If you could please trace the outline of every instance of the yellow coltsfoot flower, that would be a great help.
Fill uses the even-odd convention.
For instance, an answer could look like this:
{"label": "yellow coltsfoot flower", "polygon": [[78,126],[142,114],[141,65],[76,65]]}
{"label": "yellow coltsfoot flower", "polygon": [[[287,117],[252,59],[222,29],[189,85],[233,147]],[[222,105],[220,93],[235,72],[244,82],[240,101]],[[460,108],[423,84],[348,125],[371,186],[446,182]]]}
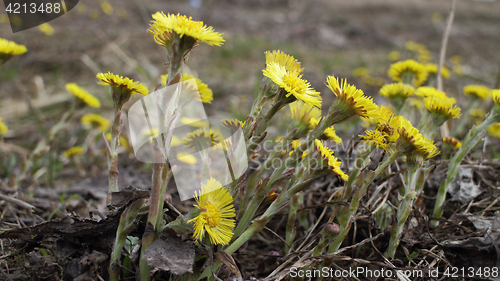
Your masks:
{"label": "yellow coltsfoot flower", "polygon": [[445,143],[449,144],[451,146],[456,149],[459,149],[461,147],[462,143],[461,141],[455,138],[451,137],[442,137],[442,142]]}
{"label": "yellow coltsfoot flower", "polygon": [[399,135],[400,135],[396,144],[397,151],[405,155],[410,155],[413,157],[417,157],[426,160],[432,158],[440,153],[432,140],[422,135],[417,128],[416,128],[405,118],[401,116],[400,118],[401,126],[399,130]]}
{"label": "yellow coltsfoot flower", "polygon": [[8,127],[2,122],[2,117],[0,117],[0,136],[6,135],[4,134],[8,131]]}
{"label": "yellow coltsfoot flower", "polygon": [[336,175],[344,180],[348,180],[348,175],[343,172],[340,167],[342,163],[334,156],[333,157],[333,152],[327,147],[325,147],[321,141],[316,139],[315,142],[315,146],[317,153],[318,151],[319,156],[322,160],[324,165],[330,168]]}
{"label": "yellow coltsfoot flower", "polygon": [[243,127],[244,123],[245,122],[239,121],[240,120],[233,118],[235,119],[222,119],[221,122],[224,126],[228,127],[228,128],[236,130]]}
{"label": "yellow coltsfoot flower", "polygon": [[287,71],[286,67],[276,62],[270,62],[263,71],[264,76],[270,78],[273,82],[279,86],[287,92],[286,97],[288,97],[291,95],[309,105],[320,107],[322,100],[319,92],[315,91],[311,86],[310,83],[305,80],[303,80],[301,75],[297,76],[297,74],[292,72]]}
{"label": "yellow coltsfoot flower", "polygon": [[366,143],[377,146],[377,148],[381,147],[384,151],[388,152],[388,148],[389,144],[394,143],[398,140],[399,136],[399,130],[401,127],[401,115],[395,116],[394,115],[393,111],[389,108],[385,106],[380,106],[380,117],[376,119],[376,130],[369,130],[365,132],[365,135],[360,135],[363,139],[365,144]]}
{"label": "yellow coltsfoot flower", "polygon": [[296,59],[292,56],[286,54],[279,50],[275,50],[271,52],[267,51],[265,52],[266,62],[266,66],[270,63],[272,62],[277,63],[280,65],[284,66],[286,71],[287,71],[291,74],[299,75],[303,70],[303,68],[301,68],[301,63]]}
{"label": "yellow coltsfoot flower", "polygon": [[102,132],[104,132],[108,130],[111,124],[111,122],[107,119],[98,114],[94,114],[92,113],[90,114],[86,114],[82,117],[80,121],[82,125],[88,129],[92,128],[96,128],[100,130]]}
{"label": "yellow coltsfoot flower", "polygon": [[9,59],[14,56],[20,55],[25,53],[27,52],[27,48],[23,45],[17,44],[14,42],[1,38],[0,39],[0,66]]}
{"label": "yellow coltsfoot flower", "polygon": [[415,91],[414,87],[410,85],[402,83],[394,83],[390,84],[387,84],[381,87],[379,94],[387,98],[391,101],[398,111],[399,111],[408,97],[412,96]]}
{"label": "yellow coltsfoot flower", "polygon": [[500,89],[494,89],[496,90],[492,90],[492,94],[493,98],[494,101],[497,106],[500,106]]}
{"label": "yellow coltsfoot flower", "polygon": [[176,154],[177,159],[182,162],[190,165],[194,165],[198,162],[197,161],[196,157],[191,154],[190,154],[186,152],[180,152]]}
{"label": "yellow coltsfoot flower", "polygon": [[182,142],[184,146],[193,150],[200,151],[215,146],[223,141],[222,135],[217,132],[214,132],[211,128],[209,132],[206,128],[201,128],[189,133],[183,138],[182,137]]}
{"label": "yellow coltsfoot flower", "polygon": [[440,123],[441,123],[449,119],[455,119],[461,116],[461,109],[455,105],[455,99],[446,98],[428,97],[424,99],[424,105],[428,112]]}
{"label": "yellow coltsfoot flower", "polygon": [[[438,65],[433,63],[428,63],[424,65],[429,75],[436,75],[438,70]],[[448,68],[447,68],[443,65],[442,69],[441,70],[441,74],[445,79],[449,78],[450,74],[450,72]]]}
{"label": "yellow coltsfoot flower", "polygon": [[487,132],[492,136],[498,138],[500,138],[500,123],[494,123],[488,127]]}
{"label": "yellow coltsfoot flower", "polygon": [[[192,92],[196,100],[202,101],[204,103],[208,103],[210,104],[213,99],[213,91],[209,88],[207,84],[203,83],[201,79],[197,78],[196,78],[192,75],[191,74],[183,73],[181,77],[180,82],[186,81],[191,79],[195,79],[197,88],[198,91],[190,91],[190,93]],[[166,86],[168,77],[168,74],[164,75],[161,75],[162,84]]]}
{"label": "yellow coltsfoot flower", "polygon": [[101,105],[99,99],[96,98],[96,97],[89,93],[87,91],[80,87],[75,83],[67,83],[65,86],[66,89],[75,96],[91,107],[98,108],[100,108]]}
{"label": "yellow coltsfoot flower", "polygon": [[40,25],[39,24],[38,28],[41,32],[48,36],[52,36],[54,33],[54,28],[48,23],[44,23]]}
{"label": "yellow coltsfoot flower", "polygon": [[440,91],[433,87],[423,86],[418,88],[417,88],[415,92],[415,95],[421,97],[421,98],[434,97],[441,99],[448,99],[454,103],[457,101],[453,98],[449,98],[446,94],[445,92]]}
{"label": "yellow coltsfoot flower", "polygon": [[364,118],[378,117],[378,107],[373,101],[371,97],[365,96],[362,90],[358,89],[354,86],[347,83],[346,79],[339,79],[332,76],[328,76],[326,85],[337,97],[338,101],[340,101],[345,108],[340,110],[347,110],[352,115],[357,115]]}
{"label": "yellow coltsfoot flower", "polygon": [[189,223],[194,222],[194,229],[193,238],[201,241],[206,233],[208,233],[211,243],[215,245],[227,245],[232,238],[235,226],[235,220],[231,219],[236,215],[233,203],[233,199],[228,191],[222,187],[221,183],[216,180],[211,178],[206,185],[202,185],[200,192],[195,192],[195,200],[197,204],[195,206],[199,211],[199,215],[195,218],[187,222]]}
{"label": "yellow coltsfoot flower", "polygon": [[294,122],[293,126],[299,129],[299,131],[306,132],[314,128],[317,124],[318,120],[321,116],[321,110],[316,107],[306,104],[301,101],[296,101],[289,104],[290,110],[291,115]]}
{"label": "yellow coltsfoot flower", "polygon": [[387,75],[394,81],[397,82],[401,82],[412,85],[416,87],[420,86],[423,83],[427,80],[428,73],[424,65],[421,64],[414,60],[410,60],[402,61],[397,62],[391,65]]}
{"label": "yellow coltsfoot flower", "polygon": [[323,134],[331,141],[335,142],[336,143],[341,143],[342,141],[342,139],[337,135],[333,126],[326,128]]}
{"label": "yellow coltsfoot flower", "polygon": [[396,61],[400,59],[401,55],[399,51],[394,51],[390,52],[387,56],[387,58],[391,61]]}
{"label": "yellow coltsfoot flower", "polygon": [[471,96],[484,100],[488,98],[492,95],[491,89],[483,85],[466,85],[468,86],[464,86],[463,91],[465,96]]}
{"label": "yellow coltsfoot flower", "polygon": [[148,90],[146,86],[139,82],[134,82],[132,79],[118,75],[109,72],[107,73],[99,73],[95,76],[100,80],[98,84],[106,86],[108,85],[112,87],[112,97],[114,104],[115,110],[119,110],[123,105],[126,102],[133,96],[138,93],[142,95],[148,95]]}
{"label": "yellow coltsfoot flower", "polygon": [[386,139],[382,132],[378,130],[367,130],[366,132],[365,130],[365,135],[358,135],[363,138],[363,144],[374,145],[378,148],[382,148],[383,150],[387,152],[387,150],[389,143]]}
{"label": "yellow coltsfoot flower", "polygon": [[68,158],[74,155],[79,155],[83,154],[83,148],[80,146],[75,146],[68,149],[63,153],[64,157]]}
{"label": "yellow coltsfoot flower", "polygon": [[193,42],[193,46],[197,45],[200,41],[212,46],[220,46],[226,41],[222,38],[222,34],[214,31],[213,27],[204,25],[203,21],[193,21],[192,17],[188,17],[184,15],[176,14],[178,15],[168,14],[166,15],[162,12],[158,12],[152,15],[153,19],[149,32],[153,33],[155,36],[155,41],[162,46],[166,43],[168,44],[168,40],[169,34],[176,33],[181,39],[185,36],[192,38]]}

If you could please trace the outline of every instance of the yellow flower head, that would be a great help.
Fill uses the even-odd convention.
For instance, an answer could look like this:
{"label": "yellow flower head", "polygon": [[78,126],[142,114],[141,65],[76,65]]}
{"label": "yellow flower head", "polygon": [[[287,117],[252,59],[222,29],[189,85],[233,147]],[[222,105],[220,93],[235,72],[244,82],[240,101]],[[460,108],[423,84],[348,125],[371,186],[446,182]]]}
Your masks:
{"label": "yellow flower head", "polygon": [[80,87],[75,83],[67,83],[65,86],[66,89],[75,96],[91,107],[98,108],[100,108],[101,105],[99,99],[96,98],[96,97],[89,93],[87,91]]}
{"label": "yellow flower head", "polygon": [[367,130],[366,132],[365,130],[365,135],[358,135],[363,138],[363,143],[365,144],[374,145],[378,148],[382,148],[385,152],[386,151],[389,144],[386,139],[382,132],[378,130]]}
{"label": "yellow flower head", "polygon": [[170,48],[172,44],[172,39],[173,41],[172,35],[173,35],[171,31],[161,27],[156,23],[152,23],[154,24],[150,24],[150,28],[148,29],[148,33],[152,33],[154,35],[154,39],[157,44],[166,48]]}
{"label": "yellow flower head", "polygon": [[444,143],[446,143],[453,147],[453,148],[458,149],[461,147],[462,143],[461,141],[455,138],[451,137],[442,137],[443,144]]}
{"label": "yellow flower head", "polygon": [[191,154],[190,154],[186,152],[180,152],[176,155],[178,160],[184,163],[191,165],[195,165],[197,162],[197,161],[196,157]]}
{"label": "yellow flower head", "polygon": [[110,125],[111,122],[105,118],[98,114],[92,114],[94,113],[83,115],[80,121],[84,127],[89,128],[97,128],[102,132],[103,132],[109,129]]}
{"label": "yellow flower head", "polygon": [[482,99],[480,100],[484,100],[490,97],[492,93],[491,92],[490,88],[487,87],[482,85],[466,85],[468,86],[464,86],[463,90],[465,95],[468,96],[472,96]]}
{"label": "yellow flower head", "polygon": [[393,51],[389,53],[388,56],[387,56],[390,61],[395,61],[399,60],[401,55],[399,51]]}
{"label": "yellow flower head", "polygon": [[109,2],[105,1],[102,1],[99,3],[102,11],[107,15],[112,15],[113,11],[113,7],[112,6]]}
{"label": "yellow flower head", "polygon": [[393,110],[385,105],[381,105],[378,111],[379,113],[376,117],[372,118],[368,118],[363,120],[365,124],[362,126],[366,128],[379,123],[387,123],[394,114]]}
{"label": "yellow flower head", "polygon": [[492,90],[492,94],[493,98],[494,101],[497,106],[500,106],[500,89],[494,89],[496,90]]}
{"label": "yellow flower head", "polygon": [[406,155],[410,155],[422,157],[425,160],[429,159],[439,154],[438,148],[434,145],[433,141],[420,134],[419,130],[412,125],[410,121],[403,117],[400,117],[401,127],[399,128],[399,132],[400,136],[396,144],[398,151]]}
{"label": "yellow flower head", "polygon": [[359,67],[352,70],[352,75],[355,77],[362,77],[369,76],[369,69],[366,67]]}
{"label": "yellow flower head", "polygon": [[[197,78],[196,78],[192,75],[185,73],[183,73],[181,77],[180,82],[186,81],[191,79],[195,79],[198,91],[197,92],[191,91],[194,95],[196,100],[202,101],[204,103],[208,103],[210,104],[213,99],[213,91],[209,88],[207,84],[203,83],[201,79]],[[166,86],[167,82],[168,74],[164,75],[161,75],[162,84]]]}
{"label": "yellow flower head", "polygon": [[101,81],[97,83],[104,86],[108,85],[114,88],[119,88],[123,91],[128,91],[133,97],[137,93],[144,95],[148,95],[148,89],[143,84],[139,82],[135,82],[131,79],[119,75],[115,75],[110,72],[106,73],[99,73],[95,76]]}
{"label": "yellow flower head", "polygon": [[417,87],[419,86],[427,80],[428,73],[423,65],[413,60],[408,60],[404,61],[400,61],[395,63],[391,65],[389,70],[388,75],[393,81],[406,83],[407,84],[411,84]]}
{"label": "yellow flower head", "polygon": [[54,33],[54,28],[48,23],[44,23],[40,25],[39,24],[38,28],[41,32],[48,36],[52,36]]}
{"label": "yellow flower head", "polygon": [[[162,12],[158,12],[152,15],[153,19],[150,30],[163,30],[163,32],[175,33],[179,35],[180,39],[186,36],[193,38],[197,42],[201,41],[213,46],[220,46],[226,41],[222,38],[222,34],[214,31],[213,27],[204,25],[203,21],[193,21],[192,17],[188,17],[184,15],[177,14],[177,15],[170,14],[166,15]],[[152,32],[155,36],[156,41],[156,33]]]}
{"label": "yellow flower head", "polygon": [[128,101],[131,97],[138,93],[142,95],[148,95],[148,89],[142,84],[138,82],[135,82],[131,79],[119,75],[115,75],[110,72],[106,73],[98,73],[96,76],[100,81],[97,83],[105,86],[108,85],[112,87],[112,97],[115,109],[121,109],[124,103]]}
{"label": "yellow flower head", "polygon": [[399,130],[401,127],[401,116],[394,116],[393,111],[389,108],[385,106],[381,106],[380,111],[380,117],[376,119],[377,122],[375,130],[369,130],[365,132],[365,135],[359,135],[364,139],[364,143],[375,145],[379,148],[380,147],[386,151],[387,151],[387,146],[391,143],[395,143],[399,137]]}
{"label": "yellow flower head", "polygon": [[424,104],[427,111],[437,118],[442,120],[443,122],[449,119],[453,119],[458,118],[461,114],[461,109],[455,105],[454,99],[446,98],[428,97],[424,99]]}
{"label": "yellow flower head", "polygon": [[354,86],[347,83],[346,79],[339,79],[332,76],[328,76],[326,85],[337,97],[343,104],[349,108],[348,110],[352,111],[354,114],[364,118],[377,117],[378,115],[378,107],[373,101],[371,97],[365,96],[362,90],[358,89]]}
{"label": "yellow flower head", "polygon": [[394,99],[399,100],[403,100],[403,101],[410,96],[415,92],[415,88],[412,86],[407,84],[399,83],[394,83],[390,84],[387,84],[382,87],[379,92],[381,95],[392,100]]}
{"label": "yellow flower head", "polygon": [[300,125],[305,126],[309,130],[314,128],[316,126],[313,126],[315,122],[313,121],[311,124],[311,119],[318,120],[321,116],[321,110],[316,107],[306,104],[301,101],[296,101],[289,104],[291,115],[293,119],[299,121]]}
{"label": "yellow flower head", "polygon": [[299,75],[303,70],[303,68],[301,68],[301,63],[296,59],[292,56],[286,54],[279,50],[275,50],[271,52],[267,51],[265,52],[266,62],[266,66],[270,63],[272,62],[277,63],[282,66],[286,68],[284,69],[291,74]]}
{"label": "yellow flower head", "polygon": [[206,232],[209,236],[212,244],[228,245],[232,237],[235,225],[235,220],[230,218],[235,217],[235,211],[233,203],[233,199],[228,191],[222,187],[221,183],[212,178],[204,185],[202,185],[200,193],[196,193],[195,200],[197,204],[193,206],[199,209],[199,215],[195,218],[187,222],[189,223],[194,222],[194,228],[193,239],[202,240]]}
{"label": "yellow flower head", "polygon": [[445,92],[440,91],[437,89],[433,87],[431,87],[423,86],[416,89],[415,94],[416,95],[422,98],[433,97],[435,97],[439,99],[448,99],[454,103],[457,101],[453,98],[448,98]]}
{"label": "yellow flower head", "polygon": [[407,41],[405,44],[405,48],[410,51],[417,52],[423,50],[427,50],[427,47],[423,44],[418,43],[414,41]]}
{"label": "yellow flower head", "polygon": [[500,123],[494,123],[488,127],[487,132],[492,136],[498,138],[500,138]]}
{"label": "yellow flower head", "polygon": [[343,172],[340,167],[342,163],[334,156],[333,157],[333,152],[327,147],[325,147],[321,141],[316,139],[315,142],[315,148],[323,162],[326,165],[338,176],[344,180],[348,180],[348,175]]}
{"label": "yellow flower head", "polygon": [[20,55],[27,52],[27,48],[23,45],[17,44],[14,42],[1,38],[0,39],[0,59],[5,56],[8,57],[18,55]]}
{"label": "yellow flower head", "polygon": [[477,118],[484,119],[484,118],[486,114],[486,112],[482,109],[471,109],[470,114],[469,113],[470,118]]}
{"label": "yellow flower head", "polygon": [[223,137],[217,132],[214,132],[211,128],[209,132],[206,128],[201,128],[187,134],[182,140],[183,145],[188,148],[199,151],[212,147],[219,143],[223,141]]}
{"label": "yellow flower head", "polygon": [[243,122],[236,119],[222,119],[221,122],[223,125],[231,129],[236,130],[243,127],[241,126],[243,126],[241,122]]}
{"label": "yellow flower head", "polygon": [[192,127],[207,127],[210,125],[208,121],[201,120],[197,118],[181,117],[180,120],[181,124],[186,125],[188,125]]}
{"label": "yellow flower head", "polygon": [[413,98],[411,99],[410,100],[410,104],[416,108],[419,109],[423,107],[423,103],[422,100],[414,98]]}
{"label": "yellow flower head", "polygon": [[0,116],[0,136],[2,135],[6,135],[4,134],[8,131],[8,127],[2,122],[2,118]]}
{"label": "yellow flower head", "polygon": [[263,72],[264,75],[269,78],[287,92],[287,98],[291,95],[309,105],[321,107],[321,100],[320,93],[315,91],[311,86],[310,83],[305,80],[303,80],[301,75],[297,76],[297,74],[287,71],[286,67],[276,62],[269,62]]}
{"label": "yellow flower head", "polygon": [[342,139],[338,136],[337,135],[333,126],[332,126],[325,129],[324,134],[328,139],[336,143],[341,143],[342,141]]}
{"label": "yellow flower head", "polygon": [[[436,75],[438,70],[438,64],[428,63],[424,65],[428,73],[431,74]],[[447,78],[445,79],[449,78],[450,74],[450,72],[448,68],[447,68],[443,65],[441,72],[442,77]]]}
{"label": "yellow flower head", "polygon": [[63,154],[67,159],[73,155],[79,155],[83,154],[83,148],[80,146],[75,146],[66,150]]}

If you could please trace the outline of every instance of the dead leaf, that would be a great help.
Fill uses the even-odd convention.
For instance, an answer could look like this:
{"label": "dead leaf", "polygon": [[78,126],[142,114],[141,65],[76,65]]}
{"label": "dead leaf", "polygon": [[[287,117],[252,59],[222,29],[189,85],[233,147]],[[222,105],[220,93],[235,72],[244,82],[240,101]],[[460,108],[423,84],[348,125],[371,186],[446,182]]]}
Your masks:
{"label": "dead leaf", "polygon": [[232,256],[225,252],[216,252],[214,255],[215,260],[220,262],[224,264],[231,272],[232,273],[237,276],[242,277],[242,275],[234,260]]}
{"label": "dead leaf", "polygon": [[160,235],[159,239],[153,242],[145,251],[144,256],[148,263],[157,269],[165,271],[169,271],[177,275],[181,275],[187,272],[193,272],[192,268],[194,260],[195,252],[193,243],[183,242],[171,228],[166,228]]}
{"label": "dead leaf", "polygon": [[119,207],[123,206],[132,201],[134,201],[141,198],[149,197],[149,191],[147,190],[143,190],[137,189],[132,186],[129,186],[117,192],[112,192],[111,195],[111,200],[110,205],[114,207]]}

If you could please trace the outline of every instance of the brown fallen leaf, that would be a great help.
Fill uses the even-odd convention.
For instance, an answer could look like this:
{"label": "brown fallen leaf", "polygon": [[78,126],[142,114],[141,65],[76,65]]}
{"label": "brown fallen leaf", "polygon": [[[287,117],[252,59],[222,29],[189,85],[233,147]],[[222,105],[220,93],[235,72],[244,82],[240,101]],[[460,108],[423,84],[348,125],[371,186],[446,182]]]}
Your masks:
{"label": "brown fallen leaf", "polygon": [[237,276],[242,277],[242,275],[234,260],[232,256],[225,252],[215,252],[214,255],[215,260],[220,262],[224,264],[231,272],[232,273]]}
{"label": "brown fallen leaf", "polygon": [[145,251],[144,256],[148,263],[156,269],[164,271],[169,271],[177,275],[181,275],[187,272],[193,273],[192,269],[195,255],[194,245],[191,243],[183,242],[171,228],[166,228],[160,235],[159,239],[153,242]]}

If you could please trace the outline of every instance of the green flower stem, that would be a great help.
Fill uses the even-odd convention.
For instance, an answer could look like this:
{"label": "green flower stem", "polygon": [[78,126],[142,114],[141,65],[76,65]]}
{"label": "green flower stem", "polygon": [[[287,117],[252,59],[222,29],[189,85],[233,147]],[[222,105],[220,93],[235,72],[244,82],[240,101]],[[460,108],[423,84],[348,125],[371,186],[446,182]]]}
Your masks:
{"label": "green flower stem", "polygon": [[345,238],[349,232],[352,222],[352,220],[357,211],[359,203],[359,199],[363,197],[368,187],[373,181],[386,167],[394,162],[401,154],[397,152],[393,152],[388,159],[378,166],[376,170],[368,175],[364,181],[360,189],[355,191],[348,209],[344,207],[339,219],[339,223],[340,231],[338,235],[334,241],[329,244],[328,251],[329,254],[334,252],[339,249]]}
{"label": "green flower stem", "polygon": [[167,163],[165,163],[162,168],[161,177],[161,184],[160,193],[159,191],[160,196],[158,208],[158,214],[156,226],[156,235],[160,234],[164,227],[165,223],[163,219],[163,211],[165,196],[166,187],[171,178],[173,174],[169,167]]}
{"label": "green flower stem", "polygon": [[123,247],[127,237],[130,232],[135,226],[134,221],[145,201],[145,199],[139,199],[127,207],[123,212],[120,218],[120,221],[117,229],[117,233],[112,253],[111,254],[109,272],[109,281],[119,281],[121,269],[120,264],[120,260]]}
{"label": "green flower stem", "polygon": [[397,222],[392,226],[391,236],[388,249],[386,255],[391,258],[394,258],[395,253],[400,241],[401,236],[407,219],[411,211],[412,207],[417,195],[416,188],[421,172],[421,163],[418,161],[407,161],[407,170],[404,177],[405,185],[403,194],[403,198],[399,205],[397,212]]}
{"label": "green flower stem", "polygon": [[263,184],[257,188],[256,193],[252,198],[248,205],[245,206],[244,212],[243,216],[238,223],[234,231],[233,238],[239,237],[250,223],[254,216],[257,210],[260,205],[266,194],[264,190],[266,185],[264,184]]}
{"label": "green flower stem", "polygon": [[287,146],[284,144],[288,144],[296,133],[298,129],[294,129],[286,136],[276,145],[274,146],[273,150],[264,164],[260,166],[258,170],[256,171],[257,175],[256,174],[256,179],[260,179],[267,170],[272,167],[273,164],[275,160],[280,158],[283,150],[287,151]]}
{"label": "green flower stem", "polygon": [[111,129],[111,137],[110,142],[108,145],[103,133],[104,142],[106,142],[108,166],[109,189],[108,191],[109,193],[119,191],[118,184],[118,176],[119,174],[117,166],[118,164],[118,154],[117,150],[121,131],[121,115],[122,111],[119,109],[115,109],[115,113]]}
{"label": "green flower stem", "polygon": [[[332,241],[329,245],[324,245],[325,247],[328,246],[328,252],[329,254],[339,249],[340,246],[349,232],[352,223],[352,219],[356,213],[358,208],[360,196],[360,190],[356,190],[353,194],[351,203],[348,208],[343,208],[343,211],[339,218],[339,223],[340,231],[336,239]],[[317,249],[317,251],[322,252],[324,251],[324,247],[323,249]]]}
{"label": "green flower stem", "polygon": [[[492,124],[496,122],[500,119],[500,114],[496,113],[494,108],[489,115],[487,119],[478,125],[473,126],[464,139],[460,148],[450,161],[448,168],[447,177],[441,181],[441,185],[439,189],[436,197],[436,201],[433,213],[433,217],[439,218],[442,217],[443,212],[442,208],[446,198],[446,194],[450,184],[456,176],[458,172],[461,162],[467,153],[484,137],[486,133],[486,129]],[[430,225],[436,226],[438,225],[438,221],[433,220]]]}
{"label": "green flower stem", "polygon": [[294,194],[292,197],[290,207],[287,224],[286,225],[286,239],[287,245],[285,245],[285,253],[288,253],[290,249],[290,245],[292,245],[296,235],[295,223],[298,209],[299,209],[298,194]]}
{"label": "green flower stem", "polygon": [[264,105],[267,101],[267,97],[272,90],[272,82],[268,77],[263,77],[259,89],[258,95],[253,104],[251,110],[250,114],[248,116],[252,118],[247,121],[244,127],[244,135],[246,141],[251,135],[253,126],[257,122],[257,118],[260,114]]}
{"label": "green flower stem", "polygon": [[[148,219],[145,231],[142,238],[142,244],[140,261],[139,265],[140,269],[140,281],[146,281],[150,280],[150,268],[147,262],[144,257],[145,250],[149,247],[156,238],[156,227],[158,223],[158,219],[161,212],[160,209],[164,202],[159,200],[163,197],[160,193],[162,189],[162,174],[164,163],[160,162],[161,163],[153,163],[152,186],[151,191],[151,195],[149,201],[149,208]],[[157,138],[153,138],[153,149],[156,150],[153,155],[159,155]]]}
{"label": "green flower stem", "polygon": [[345,200],[345,198],[347,198],[351,195],[353,184],[361,179],[359,175],[362,169],[363,169],[369,164],[370,160],[369,156],[372,151],[373,151],[375,147],[370,145],[368,149],[364,149],[357,154],[355,162],[353,166],[353,168],[349,175],[349,177],[345,188],[342,194],[341,200]]}

